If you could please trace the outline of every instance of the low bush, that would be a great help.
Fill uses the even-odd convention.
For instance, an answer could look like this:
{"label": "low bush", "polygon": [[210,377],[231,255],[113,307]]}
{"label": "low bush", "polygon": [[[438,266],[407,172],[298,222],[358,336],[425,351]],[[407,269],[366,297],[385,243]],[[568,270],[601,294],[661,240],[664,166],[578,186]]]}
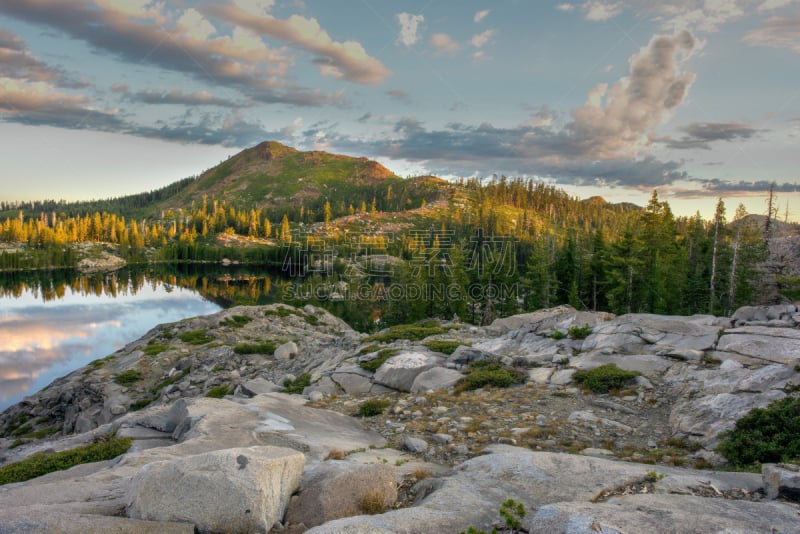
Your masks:
{"label": "low bush", "polygon": [[483,360],[471,364],[467,375],[461,379],[456,383],[454,391],[458,393],[465,391],[478,389],[486,386],[501,388],[506,388],[512,385],[524,383],[527,378],[526,374],[518,370],[511,367],[505,366],[493,360]]}
{"label": "low bush", "polygon": [[168,345],[155,343],[150,343],[142,350],[144,354],[150,356],[154,356],[166,351],[170,348]]}
{"label": "low bush", "polygon": [[568,329],[567,334],[571,339],[584,339],[589,336],[592,332],[592,328],[587,324],[582,327],[575,325]]}
{"label": "low bush", "polygon": [[371,360],[360,362],[359,365],[361,368],[370,372],[376,372],[380,366],[384,363],[391,357],[395,355],[399,352],[399,349],[384,349],[379,351],[376,357]]}
{"label": "low bush", "polygon": [[227,384],[217,386],[210,389],[206,392],[205,397],[211,398],[215,398],[220,399],[231,392],[231,386]]}
{"label": "low bush", "polygon": [[244,355],[245,354],[263,354],[270,355],[274,353],[278,345],[272,341],[264,341],[257,343],[238,343],[233,349],[236,354]]}
{"label": "low bush", "polygon": [[359,499],[358,504],[359,509],[363,514],[372,515],[381,514],[386,511],[383,494],[377,490],[372,490],[365,494]]}
{"label": "low bush", "polygon": [[735,467],[740,468],[752,467],[762,463],[795,462],[800,461],[800,397],[788,397],[773,402],[766,408],[755,408],[736,422],[734,428],[723,435],[723,440],[716,449],[724,457]]}
{"label": "low bush", "polygon": [[310,385],[311,381],[311,375],[307,373],[297,376],[295,380],[285,380],[283,386],[284,384],[284,392],[292,394],[302,394],[304,388]]}
{"label": "low bush", "polygon": [[253,321],[252,317],[241,315],[234,315],[220,322],[220,326],[226,326],[234,328],[240,328]]}
{"label": "low bush", "polygon": [[385,409],[389,407],[390,403],[388,400],[378,399],[371,399],[360,403],[358,410],[358,415],[364,417],[369,417],[379,415],[383,413]]}
{"label": "low bush", "polygon": [[132,444],[132,440],[128,438],[111,438],[106,440],[69,450],[53,453],[37,453],[30,456],[21,461],[13,463],[0,467],[0,485],[29,480],[51,472],[68,469],[76,465],[113,459],[128,450]]}
{"label": "low bush", "polygon": [[456,341],[440,340],[435,341],[430,341],[423,344],[432,351],[442,353],[447,355],[451,355],[460,346],[464,345],[469,346],[469,344]]}
{"label": "low bush", "polygon": [[301,315],[300,312],[293,309],[282,306],[278,306],[273,309],[268,309],[264,311],[264,316],[270,316],[287,317],[291,315]]}
{"label": "low bush", "polygon": [[129,387],[142,379],[142,376],[140,372],[135,370],[127,370],[115,376],[114,381],[119,384],[125,387]]}
{"label": "low bush", "polygon": [[620,389],[630,380],[642,374],[636,371],[628,371],[620,369],[614,364],[607,364],[587,371],[585,370],[578,371],[572,376],[573,380],[588,389],[596,393],[606,393],[613,389]]}
{"label": "low bush", "polygon": [[189,331],[181,334],[177,337],[184,342],[193,345],[202,345],[208,343],[214,339],[207,334],[207,330],[203,329],[199,330]]}
{"label": "low bush", "polygon": [[424,339],[430,336],[446,333],[447,330],[439,325],[437,321],[430,320],[414,324],[406,325],[397,325],[390,328],[385,332],[373,335],[368,337],[363,340],[365,342],[390,342],[402,339],[417,341]]}
{"label": "low bush", "polygon": [[550,335],[549,337],[552,339],[557,340],[561,340],[566,338],[566,334],[558,330],[554,330]]}

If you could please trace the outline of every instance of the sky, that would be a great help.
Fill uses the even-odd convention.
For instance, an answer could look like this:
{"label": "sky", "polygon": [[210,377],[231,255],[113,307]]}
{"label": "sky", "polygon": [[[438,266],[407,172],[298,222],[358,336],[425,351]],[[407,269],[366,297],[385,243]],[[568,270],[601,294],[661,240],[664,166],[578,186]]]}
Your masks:
{"label": "sky", "polygon": [[575,0],[571,1],[483,0],[225,0],[207,3],[188,0],[0,0],[0,200],[94,199],[150,190],[204,171],[244,148],[271,139],[304,150],[321,150],[376,159],[401,176],[433,174],[447,178],[500,176],[523,177],[555,184],[580,197],[600,195],[610,201],[645,203],[654,190],[680,214],[712,215],[717,198],[723,197],[731,215],[740,201],[753,213],[765,213],[768,184],[775,181],[780,217],[800,220],[800,0]]}

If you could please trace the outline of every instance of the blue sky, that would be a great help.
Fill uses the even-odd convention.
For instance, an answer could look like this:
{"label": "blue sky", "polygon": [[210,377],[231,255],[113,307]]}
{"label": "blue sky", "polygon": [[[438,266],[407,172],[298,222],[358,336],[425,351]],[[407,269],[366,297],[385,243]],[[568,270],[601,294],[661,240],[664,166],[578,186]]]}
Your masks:
{"label": "blue sky", "polygon": [[9,200],[48,198],[80,199],[106,197],[152,189],[207,169],[238,150],[269,139],[304,149],[317,149],[377,159],[402,176],[431,173],[446,177],[504,175],[529,177],[558,184],[574,194],[644,203],[654,188],[680,213],[700,211],[709,216],[719,195],[733,208],[742,200],[751,212],[764,212],[765,183],[776,181],[782,215],[787,202],[791,219],[800,217],[800,150],[800,0],[676,0],[658,3],[636,0],[519,1],[233,0],[212,3],[181,0],[0,0],[0,199]]}

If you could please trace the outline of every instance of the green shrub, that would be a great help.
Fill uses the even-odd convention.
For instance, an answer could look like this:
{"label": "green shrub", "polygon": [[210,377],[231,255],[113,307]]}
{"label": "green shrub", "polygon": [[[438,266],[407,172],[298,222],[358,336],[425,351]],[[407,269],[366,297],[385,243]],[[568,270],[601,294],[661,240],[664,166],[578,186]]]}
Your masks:
{"label": "green shrub", "polygon": [[399,349],[384,349],[379,351],[376,357],[371,360],[360,362],[359,365],[362,369],[375,373],[382,364],[391,357],[395,355],[399,352]]}
{"label": "green shrub", "polygon": [[571,339],[584,339],[589,336],[592,332],[592,328],[587,324],[582,327],[575,325],[568,329],[567,334]]}
{"label": "green shrub", "polygon": [[220,322],[220,326],[228,326],[234,328],[240,328],[253,321],[252,317],[241,315],[234,315]]}
{"label": "green shrub", "polygon": [[25,435],[31,432],[33,427],[31,423],[25,423],[20,426],[15,428],[14,430],[10,432],[10,436],[14,437],[21,436]]}
{"label": "green shrub", "polygon": [[526,374],[510,367],[505,366],[493,360],[483,360],[471,364],[467,375],[459,380],[455,386],[455,392],[459,393],[464,391],[473,390],[488,386],[502,388],[506,388],[514,384],[524,383],[527,378]]}
{"label": "green shrub", "polygon": [[287,380],[284,381],[284,392],[292,394],[302,394],[304,388],[310,385],[311,381],[311,374],[305,373],[296,377],[295,381]]}
{"label": "green shrub", "polygon": [[359,350],[359,354],[362,355],[377,351],[380,347],[380,345],[373,344],[362,348]]}
{"label": "green shrub", "polygon": [[300,312],[290,308],[282,306],[278,306],[273,309],[268,309],[264,311],[264,316],[270,316],[287,317],[291,315],[300,315]]}
{"label": "green shrub", "polygon": [[582,370],[575,373],[572,378],[576,382],[590,390],[597,393],[605,393],[613,389],[620,389],[630,380],[642,374],[636,371],[628,371],[620,369],[614,364],[608,364],[586,371]]}
{"label": "green shrub", "polygon": [[138,411],[150,405],[155,399],[153,398],[145,398],[136,401],[130,406],[130,411]]}
{"label": "green shrub", "polygon": [[388,400],[378,399],[371,399],[360,403],[358,410],[358,415],[364,417],[376,416],[382,414],[385,409],[389,407],[390,403]]}
{"label": "green shrub", "polygon": [[152,356],[157,355],[167,350],[169,350],[169,346],[164,344],[150,343],[142,350],[145,355]]}
{"label": "green shrub", "polygon": [[115,376],[114,381],[119,384],[125,387],[129,387],[143,378],[140,372],[135,370],[127,370]]}
{"label": "green shrub", "polygon": [[183,333],[178,336],[180,340],[186,343],[193,345],[202,345],[208,343],[214,339],[208,335],[206,329],[201,329]]}
{"label": "green shrub", "polygon": [[248,354],[263,354],[270,355],[274,353],[278,345],[272,341],[264,341],[257,343],[238,343],[234,348],[234,352],[241,355]]}
{"label": "green shrub", "polygon": [[566,334],[558,330],[554,330],[550,335],[549,337],[552,339],[557,340],[561,340],[566,338]]}
{"label": "green shrub", "polygon": [[227,384],[217,386],[210,389],[206,392],[205,397],[214,398],[220,399],[231,392],[231,386]]}
{"label": "green shrub", "polygon": [[390,328],[385,332],[373,335],[368,337],[363,340],[365,342],[390,342],[402,339],[417,341],[421,340],[433,335],[444,334],[447,330],[441,327],[435,320],[422,321],[424,322],[408,325],[397,325]]}
{"label": "green shrub", "polygon": [[463,343],[456,341],[439,340],[437,341],[430,341],[423,344],[432,351],[442,353],[447,355],[451,355],[460,346],[464,345],[469,346],[469,343]]}
{"label": "green shrub", "polygon": [[773,402],[766,408],[756,408],[737,421],[734,428],[722,436],[723,440],[716,450],[734,466],[738,468],[754,466],[760,463],[793,462],[800,460],[800,397],[788,397]]}
{"label": "green shrub", "polygon": [[30,456],[21,461],[13,463],[0,467],[0,485],[29,480],[51,472],[68,469],[76,465],[113,459],[128,450],[132,444],[132,440],[128,438],[113,438],[69,450],[53,453],[37,453]]}
{"label": "green shrub", "polygon": [[521,502],[517,502],[512,499],[509,499],[502,503],[499,513],[504,519],[508,530],[515,531],[522,529],[522,521],[526,514],[524,506]]}

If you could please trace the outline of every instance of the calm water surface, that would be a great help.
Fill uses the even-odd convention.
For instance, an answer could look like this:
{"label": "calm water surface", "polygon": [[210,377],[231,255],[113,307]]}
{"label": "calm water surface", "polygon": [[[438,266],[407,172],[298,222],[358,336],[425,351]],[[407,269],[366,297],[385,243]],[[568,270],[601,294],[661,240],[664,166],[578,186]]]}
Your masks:
{"label": "calm water surface", "polygon": [[203,297],[197,289],[177,286],[166,278],[151,278],[141,274],[135,277],[128,272],[111,275],[78,276],[57,281],[38,278],[36,282],[9,281],[7,276],[1,281],[0,306],[0,411],[43,388],[55,379],[98,358],[104,357],[139,337],[158,324],[218,311],[222,308]]}

